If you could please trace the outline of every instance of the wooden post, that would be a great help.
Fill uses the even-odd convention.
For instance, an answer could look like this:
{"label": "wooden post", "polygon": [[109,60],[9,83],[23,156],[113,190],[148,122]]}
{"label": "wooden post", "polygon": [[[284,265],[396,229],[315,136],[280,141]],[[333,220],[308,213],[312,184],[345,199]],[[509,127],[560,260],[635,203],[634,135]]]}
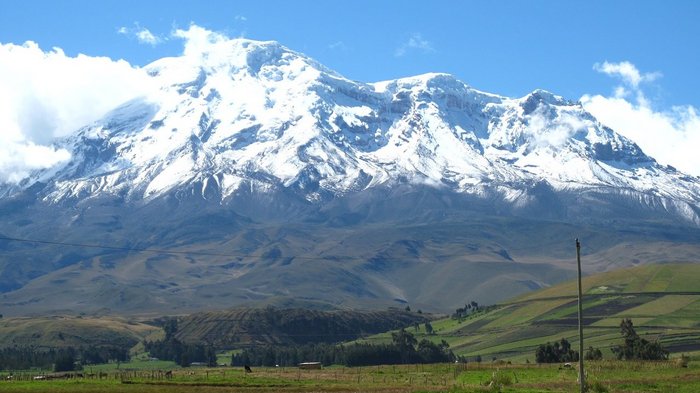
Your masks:
{"label": "wooden post", "polygon": [[580,245],[579,239],[577,237],[576,242],[577,265],[578,291],[578,322],[579,344],[579,377],[580,393],[585,392],[584,357],[583,331],[582,308],[582,295],[581,272]]}

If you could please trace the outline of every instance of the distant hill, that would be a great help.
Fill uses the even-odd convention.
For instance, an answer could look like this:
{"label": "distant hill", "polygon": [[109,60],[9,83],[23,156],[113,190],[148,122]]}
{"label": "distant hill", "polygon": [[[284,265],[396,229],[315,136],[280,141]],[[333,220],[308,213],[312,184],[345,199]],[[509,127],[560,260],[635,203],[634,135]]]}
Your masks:
{"label": "distant hill", "polygon": [[[700,263],[680,264],[650,265],[598,274],[584,278],[582,284],[584,295],[584,347],[592,346],[602,349],[605,357],[611,357],[610,347],[621,343],[619,324],[623,318],[631,318],[638,333],[649,340],[659,340],[663,346],[672,352],[686,352],[700,351]],[[517,361],[534,360],[534,353],[538,345],[566,338],[578,348],[576,281],[570,281],[553,287],[533,292],[505,303],[497,305],[487,312],[480,312],[461,320],[450,318],[432,322],[436,335],[430,336],[434,341],[446,340],[456,354],[463,355],[473,360],[480,355],[483,361],[497,359],[508,359]],[[369,338],[375,342],[389,339],[387,334]],[[426,335],[422,326],[417,336]]]}
{"label": "distant hill", "polygon": [[0,318],[0,347],[29,346],[40,348],[55,348],[93,346],[117,346],[127,348],[132,347],[147,337],[157,337],[161,329],[154,326],[113,317],[78,317],[52,316],[50,317],[12,318]]}
{"label": "distant hill", "polygon": [[398,328],[411,326],[415,323],[423,323],[430,319],[425,315],[415,312],[395,310],[364,312],[358,311],[326,311],[295,309],[268,308],[248,309],[241,308],[225,311],[196,313],[180,319],[177,338],[186,342],[199,343],[203,342],[214,345],[218,349],[224,348],[243,347],[253,344],[284,344],[333,343],[345,341]]}
{"label": "distant hill", "polygon": [[[428,321],[431,316],[415,312],[393,309],[382,311],[321,311],[296,308],[292,309],[266,307],[262,308],[239,308],[225,311],[196,313],[178,318],[178,331],[176,337],[183,342],[212,344],[218,349],[240,348],[252,345],[269,344],[333,343],[351,340]],[[97,346],[114,346],[131,348],[144,341],[162,339],[163,335],[162,328],[158,326],[163,319],[159,318],[147,323],[133,321],[118,317],[104,316],[98,317],[51,316],[41,317],[0,318],[0,347],[34,347],[40,349]]]}

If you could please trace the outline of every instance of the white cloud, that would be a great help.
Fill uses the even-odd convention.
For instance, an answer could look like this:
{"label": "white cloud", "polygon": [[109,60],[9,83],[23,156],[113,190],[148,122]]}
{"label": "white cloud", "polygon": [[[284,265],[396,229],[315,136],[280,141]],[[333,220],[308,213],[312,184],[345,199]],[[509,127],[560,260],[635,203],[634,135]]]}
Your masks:
{"label": "white cloud", "polygon": [[606,74],[610,76],[615,76],[620,78],[627,84],[628,84],[634,88],[638,88],[641,82],[650,82],[662,76],[657,72],[641,74],[635,65],[627,61],[623,61],[619,63],[610,63],[606,61],[601,64],[596,62],[593,67],[596,71]]}
{"label": "white cloud", "polygon": [[58,47],[45,52],[35,42],[28,42],[22,45],[0,43],[0,120],[0,181],[17,182],[34,169],[48,168],[69,158],[68,152],[50,147],[56,137],[64,136],[95,120],[121,103],[140,95],[146,94],[150,87],[150,79],[143,70],[135,68],[123,60],[115,61],[105,57],[91,57],[80,54],[74,57],[68,56]]}
{"label": "white cloud", "polygon": [[134,28],[128,28],[123,26],[117,29],[117,33],[120,34],[133,37],[140,43],[155,46],[165,41],[167,39],[160,36],[154,34],[148,29],[140,26],[137,22]]}
{"label": "white cloud", "polygon": [[420,33],[415,33],[410,36],[408,40],[400,45],[394,52],[394,57],[401,57],[405,55],[411,51],[418,51],[422,53],[429,53],[435,51],[433,47],[431,42],[423,38]]}
{"label": "white cloud", "polygon": [[[29,41],[22,45],[0,43],[0,182],[18,183],[33,170],[50,168],[71,158],[69,152],[52,147],[55,138],[65,136],[98,119],[107,112],[124,102],[139,96],[147,95],[155,89],[150,78],[143,69],[133,67],[124,60],[114,60],[104,57],[93,57],[80,54],[74,57],[68,56],[58,47],[48,51],[43,50],[34,42]],[[228,37],[192,24],[187,30],[178,29],[171,33],[171,37],[184,39],[184,55],[200,56],[212,50],[212,46],[227,43]],[[164,40],[137,25],[135,28],[121,27],[116,33],[132,36],[144,43],[155,44]]]}
{"label": "white cloud", "polygon": [[0,182],[17,183],[29,175],[34,170],[50,168],[58,164],[68,161],[71,156],[67,150],[63,149],[58,149],[48,146],[34,144],[33,142],[24,140],[17,141],[6,138],[4,134],[0,139],[3,147],[0,150]]}
{"label": "white cloud", "polygon": [[[98,119],[107,112],[122,103],[139,96],[147,95],[156,88],[144,70],[132,66],[124,60],[114,60],[104,57],[93,57],[80,54],[74,57],[68,56],[59,48],[44,51],[35,43],[30,41],[22,45],[0,43],[0,182],[18,183],[33,170],[49,168],[66,161],[71,157],[66,150],[58,150],[51,145],[55,138],[65,136]],[[187,30],[178,29],[171,33],[171,37],[184,39],[184,55],[199,56],[228,41],[228,37],[192,24]],[[154,45],[166,40],[137,25],[133,28],[121,27],[116,33],[131,36],[144,43]]]}
{"label": "white cloud", "polygon": [[577,117],[566,113],[562,113],[554,119],[544,113],[542,105],[531,114],[527,116],[527,127],[524,132],[532,142],[533,147],[542,147],[549,146],[556,149],[564,145],[576,132],[589,126]]}
{"label": "white cloud", "polygon": [[246,17],[242,15],[236,15],[233,19],[239,22],[246,22],[248,20],[247,17]]}
{"label": "white cloud", "polygon": [[187,30],[180,29],[176,29],[172,34],[173,37],[183,39],[184,41],[184,49],[183,54],[186,56],[199,56],[206,52],[210,51],[219,44],[225,45],[229,40],[229,39],[226,35],[208,30],[192,23]]}
{"label": "white cloud", "polygon": [[350,51],[350,48],[342,41],[336,41],[326,46],[332,51],[334,51],[342,53],[346,53]]}
{"label": "white cloud", "polygon": [[642,73],[632,64],[626,61],[619,63],[606,63],[594,65],[594,69],[605,74],[621,78],[623,86],[616,86],[612,96],[585,94],[580,100],[584,107],[600,121],[614,130],[636,142],[644,151],[662,164],[671,165],[684,172],[700,176],[700,154],[696,151],[700,144],[700,117],[697,109],[691,106],[676,106],[668,110],[656,110],[643,91],[644,83],[654,81],[660,77],[660,73]]}
{"label": "white cloud", "polygon": [[137,38],[139,42],[149,44],[153,46],[157,45],[158,44],[163,41],[158,37],[156,36],[147,29],[143,27],[143,29],[137,31],[136,34],[136,38]]}

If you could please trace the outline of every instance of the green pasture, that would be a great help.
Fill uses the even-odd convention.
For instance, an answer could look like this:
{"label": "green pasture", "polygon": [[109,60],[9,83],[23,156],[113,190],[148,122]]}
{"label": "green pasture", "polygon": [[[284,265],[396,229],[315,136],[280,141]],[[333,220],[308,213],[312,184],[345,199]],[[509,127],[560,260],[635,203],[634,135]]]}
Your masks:
{"label": "green pasture", "polygon": [[[450,392],[458,393],[477,392],[577,392],[577,374],[576,363],[571,368],[557,365],[512,364],[498,362],[492,363],[380,366],[350,368],[333,366],[320,370],[300,370],[296,368],[254,368],[252,373],[245,373],[241,368],[202,368],[174,369],[172,376],[165,377],[164,372],[155,370],[123,371],[114,370],[103,374],[63,380],[32,380],[33,374],[16,375],[17,379],[0,381],[0,392],[82,392],[86,393],[107,392],[258,392]],[[686,368],[676,361],[652,362],[599,361],[586,363],[587,380],[597,392],[672,392],[687,393],[700,391],[700,364],[691,361]]]}
{"label": "green pasture", "polygon": [[[611,348],[622,343],[619,327],[622,318],[631,318],[639,335],[650,341],[659,341],[674,354],[689,353],[700,350],[700,283],[700,264],[675,264],[646,266],[609,272],[587,277],[582,281],[585,292],[583,305],[584,327],[584,348],[591,346],[601,349],[606,359],[613,358]],[[484,361],[502,360],[514,362],[534,361],[534,353],[538,345],[566,338],[578,350],[576,283],[572,281],[529,294],[462,319],[446,318],[431,322],[435,333],[428,336],[422,324],[419,329],[407,328],[418,340],[426,338],[435,342],[446,341],[455,354],[472,360],[479,356]],[[367,342],[390,342],[391,332],[365,338]]]}

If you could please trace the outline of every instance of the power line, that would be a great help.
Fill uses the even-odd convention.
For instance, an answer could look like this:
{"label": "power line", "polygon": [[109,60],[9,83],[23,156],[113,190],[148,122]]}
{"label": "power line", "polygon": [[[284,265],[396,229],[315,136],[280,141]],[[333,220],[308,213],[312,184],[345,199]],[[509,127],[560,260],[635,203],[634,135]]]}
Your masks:
{"label": "power line", "polygon": [[[0,240],[28,243],[75,247],[83,248],[100,249],[117,251],[138,252],[143,252],[161,254],[190,255],[226,257],[229,258],[265,258],[268,257],[264,255],[246,254],[220,253],[212,252],[190,251],[182,251],[147,248],[134,248],[93,244],[75,243],[22,238],[7,237],[1,236]],[[294,256],[291,258],[300,259],[326,260],[335,259],[362,259],[355,257],[323,257],[301,256]]]}
{"label": "power line", "polygon": [[4,237],[0,237],[0,240],[13,241],[17,242],[65,246],[85,248],[102,249],[118,251],[141,252],[146,252],[168,254],[181,254],[196,255],[213,256],[234,257],[234,255],[228,254],[203,252],[191,251],[182,251],[168,250],[144,248],[132,248],[115,246],[111,246],[79,243],[63,242],[42,240],[21,238]]}
{"label": "power line", "polygon": [[[0,236],[0,240],[23,243],[40,244],[95,249],[143,253],[201,256],[209,256],[229,258],[238,258],[263,259],[270,258],[270,255],[258,254],[230,253],[226,253],[199,251],[184,251],[148,248],[111,246],[107,245],[65,242],[23,238]],[[373,257],[339,256],[293,256],[280,256],[280,258],[292,259],[329,261],[338,260],[345,260],[368,261]],[[383,256],[382,260],[395,261],[405,260],[403,258],[394,258]],[[437,258],[447,258],[461,255],[441,255]]]}

